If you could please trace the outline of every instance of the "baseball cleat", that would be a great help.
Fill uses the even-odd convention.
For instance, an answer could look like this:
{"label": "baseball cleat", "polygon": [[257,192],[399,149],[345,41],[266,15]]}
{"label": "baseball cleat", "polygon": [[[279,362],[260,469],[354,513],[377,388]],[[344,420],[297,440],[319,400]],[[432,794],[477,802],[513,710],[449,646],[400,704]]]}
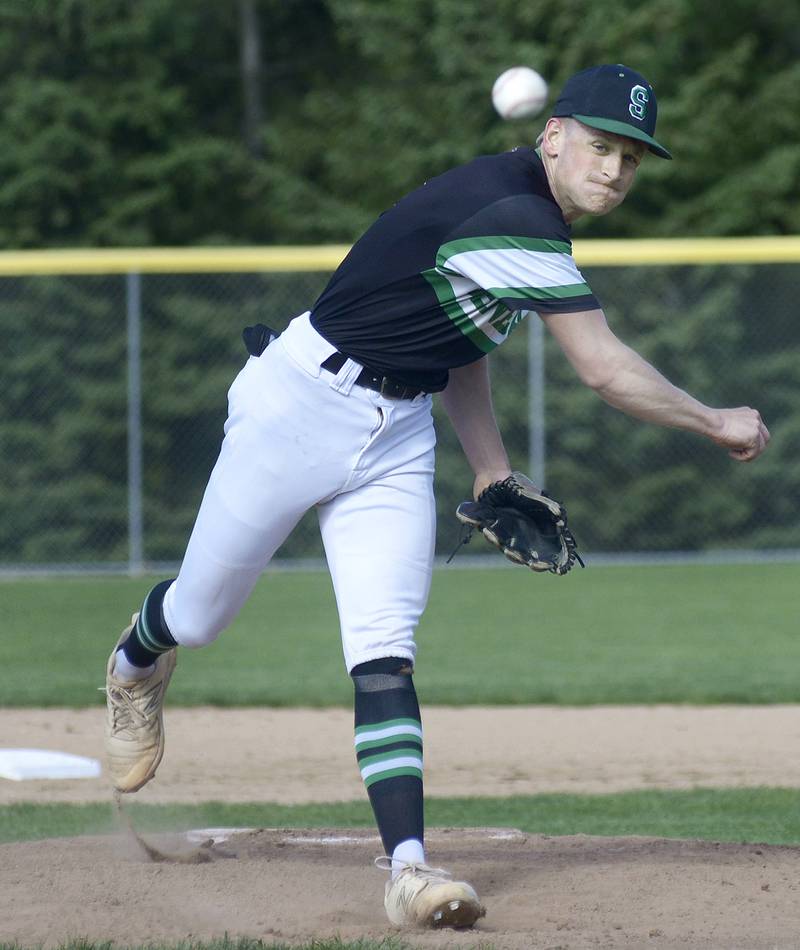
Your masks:
{"label": "baseball cleat", "polygon": [[154,776],[163,755],[164,747],[163,706],[164,695],[176,663],[176,653],[174,649],[158,657],[153,673],[141,680],[128,682],[117,679],[114,674],[117,649],[126,640],[139,615],[134,613],[130,625],[123,631],[108,661],[106,680],[107,711],[105,729],[105,749],[108,768],[115,790],[124,793],[136,792]]}
{"label": "baseball cleat", "polygon": [[[423,864],[408,864],[392,879],[387,882],[384,903],[389,920],[396,925],[409,927],[416,926],[435,928],[450,927],[459,929],[472,927],[486,912],[472,886],[465,882],[453,880],[451,875],[446,871]],[[390,862],[391,867],[391,859],[377,859]]]}

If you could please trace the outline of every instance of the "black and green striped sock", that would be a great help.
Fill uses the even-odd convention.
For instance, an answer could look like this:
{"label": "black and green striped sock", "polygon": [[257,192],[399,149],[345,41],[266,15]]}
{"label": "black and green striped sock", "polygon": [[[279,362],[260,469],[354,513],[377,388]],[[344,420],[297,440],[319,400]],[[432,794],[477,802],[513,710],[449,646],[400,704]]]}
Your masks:
{"label": "black and green striped sock", "polygon": [[420,711],[410,672],[398,673],[399,668],[408,666],[408,661],[391,659],[362,664],[352,671],[355,688],[355,746],[358,763],[387,855],[391,856],[399,843],[412,838],[423,843],[424,829],[423,788],[423,747]]}
{"label": "black and green striped sock", "polygon": [[163,598],[173,581],[171,579],[159,583],[149,592],[145,599],[137,621],[128,637],[120,647],[128,661],[134,666],[145,668],[154,664],[160,655],[178,646],[167,627],[163,615]]}

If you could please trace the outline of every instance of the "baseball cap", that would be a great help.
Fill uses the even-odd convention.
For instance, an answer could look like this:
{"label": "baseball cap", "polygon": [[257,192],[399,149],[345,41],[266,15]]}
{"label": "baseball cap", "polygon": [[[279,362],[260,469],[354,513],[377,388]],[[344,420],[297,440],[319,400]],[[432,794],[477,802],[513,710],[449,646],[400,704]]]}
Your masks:
{"label": "baseball cap", "polygon": [[586,125],[644,142],[652,153],[662,158],[672,159],[670,152],[654,139],[657,114],[657,101],[652,87],[641,74],[621,64],[595,66],[577,73],[567,80],[552,111],[553,117],[572,117]]}

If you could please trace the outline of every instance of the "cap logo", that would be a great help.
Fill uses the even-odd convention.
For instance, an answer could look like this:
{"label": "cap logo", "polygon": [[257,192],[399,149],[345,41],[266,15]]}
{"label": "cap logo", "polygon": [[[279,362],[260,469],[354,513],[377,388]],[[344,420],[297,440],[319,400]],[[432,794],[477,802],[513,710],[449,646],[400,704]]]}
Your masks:
{"label": "cap logo", "polygon": [[649,92],[643,85],[636,85],[631,89],[629,111],[631,116],[639,121],[643,121],[645,117],[649,98]]}

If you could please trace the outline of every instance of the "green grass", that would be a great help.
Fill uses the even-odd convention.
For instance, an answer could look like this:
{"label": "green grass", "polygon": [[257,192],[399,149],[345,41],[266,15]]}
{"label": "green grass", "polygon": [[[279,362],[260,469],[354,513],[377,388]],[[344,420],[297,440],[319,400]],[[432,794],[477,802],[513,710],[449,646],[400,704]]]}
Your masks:
{"label": "green grass", "polygon": [[[529,833],[553,835],[645,836],[779,844],[800,844],[800,789],[745,789],[673,791],[642,791],[603,795],[574,795],[552,794],[506,798],[467,798],[429,799],[425,806],[428,827],[513,827]],[[194,805],[157,805],[131,804],[126,807],[138,830],[146,832],[177,831],[208,827],[375,828],[367,802],[287,806],[274,804],[223,804],[214,802]],[[111,833],[119,829],[112,804],[20,804],[0,806],[0,842]]]}
{"label": "green grass", "polygon": [[[424,704],[535,703],[577,704],[683,702],[800,702],[800,645],[796,618],[800,563],[759,565],[594,567],[560,578],[533,575],[522,569],[442,569],[435,573],[429,607],[418,632],[417,688]],[[327,573],[271,573],[265,576],[233,625],[215,644],[198,651],[181,651],[179,671],[170,689],[171,705],[350,705],[351,685],[343,670],[335,605]],[[115,637],[155,578],[71,578],[0,580],[3,629],[0,645],[3,705],[88,705],[100,702],[105,660]]]}

